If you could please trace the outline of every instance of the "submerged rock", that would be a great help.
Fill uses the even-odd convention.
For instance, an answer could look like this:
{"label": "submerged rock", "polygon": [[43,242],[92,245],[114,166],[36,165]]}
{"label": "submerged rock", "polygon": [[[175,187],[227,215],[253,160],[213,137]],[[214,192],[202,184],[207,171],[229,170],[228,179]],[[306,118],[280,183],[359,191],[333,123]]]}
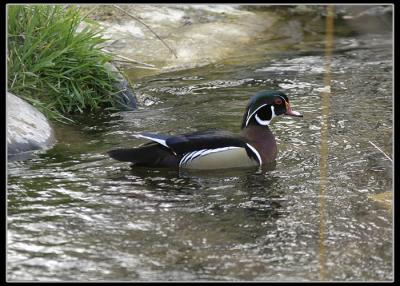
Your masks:
{"label": "submerged rock", "polygon": [[16,96],[8,92],[6,93],[7,130],[7,151],[9,160],[20,160],[29,158],[32,154],[31,151],[47,149],[55,143],[55,139],[53,130],[45,116],[30,104]]}

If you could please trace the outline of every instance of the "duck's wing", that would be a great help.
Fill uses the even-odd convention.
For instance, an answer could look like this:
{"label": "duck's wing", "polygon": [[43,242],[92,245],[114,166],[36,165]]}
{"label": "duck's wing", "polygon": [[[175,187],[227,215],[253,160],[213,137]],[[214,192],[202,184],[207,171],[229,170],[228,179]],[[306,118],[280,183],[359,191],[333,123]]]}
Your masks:
{"label": "duck's wing", "polygon": [[140,138],[147,139],[160,144],[168,148],[169,148],[167,144],[166,145],[166,140],[172,136],[168,135],[160,134],[145,132],[141,133],[135,134],[133,136],[137,138]]}
{"label": "duck's wing", "polygon": [[[168,135],[153,133],[145,132],[132,135],[137,138],[141,138],[149,140],[171,149],[174,153],[178,154],[182,154],[192,150],[207,148],[211,149],[230,146],[245,147],[245,140],[242,136],[234,134],[230,132],[219,130],[209,130],[205,131],[199,131],[178,135]],[[148,142],[147,144],[152,143]]]}
{"label": "duck's wing", "polygon": [[206,131],[200,131],[178,135],[172,136],[166,139],[165,144],[170,148],[177,154],[182,155],[189,152],[198,150],[203,149],[216,149],[226,147],[240,147],[245,148],[246,144],[245,140],[242,136],[231,133],[226,131],[214,130],[210,130]]}

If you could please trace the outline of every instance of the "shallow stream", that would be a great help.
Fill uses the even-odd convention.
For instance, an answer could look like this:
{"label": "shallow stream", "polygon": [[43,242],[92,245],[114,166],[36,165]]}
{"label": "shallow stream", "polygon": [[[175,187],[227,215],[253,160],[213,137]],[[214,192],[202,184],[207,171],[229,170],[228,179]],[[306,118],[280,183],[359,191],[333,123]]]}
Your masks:
{"label": "shallow stream", "polygon": [[[392,68],[392,32],[338,33],[334,38],[331,65],[331,92],[329,98],[328,143],[328,169],[326,190],[321,194],[321,92],[325,91],[324,79],[325,67],[324,38],[320,35],[303,39],[301,43],[289,44],[282,39],[263,41],[262,36],[246,51],[233,55],[224,61],[193,69],[146,76],[130,72],[141,102],[138,111],[118,112],[110,115],[75,116],[76,126],[56,125],[57,145],[29,160],[8,162],[8,191],[7,274],[9,280],[75,281],[176,280],[215,280],[222,281],[245,280],[291,281],[344,280],[356,281],[393,279],[392,206],[376,199],[378,195],[392,193],[392,163],[368,141],[372,141],[392,158],[393,119]],[[304,114],[303,118],[278,117],[271,128],[276,137],[279,151],[275,168],[265,171],[251,170],[230,170],[214,172],[179,172],[172,170],[131,169],[127,163],[114,161],[104,153],[115,147],[138,146],[146,141],[132,138],[133,133],[144,131],[175,134],[211,128],[218,128],[238,132],[246,103],[251,95],[265,89],[278,89],[286,92],[294,109]]]}

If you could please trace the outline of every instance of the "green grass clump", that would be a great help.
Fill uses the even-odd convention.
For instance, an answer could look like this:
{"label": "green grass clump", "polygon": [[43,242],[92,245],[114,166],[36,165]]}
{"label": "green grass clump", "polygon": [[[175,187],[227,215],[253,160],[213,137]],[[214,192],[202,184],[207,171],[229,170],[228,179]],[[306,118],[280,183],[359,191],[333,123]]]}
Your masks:
{"label": "green grass clump", "polygon": [[116,76],[103,66],[113,58],[101,50],[102,46],[107,40],[102,37],[102,30],[92,22],[82,29],[78,30],[80,23],[88,21],[76,6],[46,5],[8,5],[8,12],[7,62],[8,78],[8,90],[30,102],[45,114],[48,118],[66,122],[68,113],[81,112],[115,106],[115,100],[112,94],[118,92],[114,86]]}

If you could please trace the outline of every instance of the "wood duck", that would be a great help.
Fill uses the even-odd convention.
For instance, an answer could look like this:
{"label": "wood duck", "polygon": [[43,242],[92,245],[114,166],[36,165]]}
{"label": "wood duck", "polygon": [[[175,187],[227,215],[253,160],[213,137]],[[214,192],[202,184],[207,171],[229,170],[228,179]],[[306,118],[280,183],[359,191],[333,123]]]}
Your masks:
{"label": "wood duck", "polygon": [[137,148],[117,149],[108,151],[109,156],[120,161],[131,162],[133,166],[156,167],[170,167],[194,169],[210,169],[233,168],[256,166],[262,166],[274,162],[277,154],[277,148],[274,136],[270,130],[269,125],[274,117],[281,115],[286,115],[298,117],[303,117],[300,113],[292,110],[287,95],[279,91],[263,91],[254,95],[249,101],[243,117],[240,134],[234,134],[227,131],[215,130],[201,131],[179,135],[165,135],[150,133],[135,134],[135,138],[144,138],[151,141]]}

